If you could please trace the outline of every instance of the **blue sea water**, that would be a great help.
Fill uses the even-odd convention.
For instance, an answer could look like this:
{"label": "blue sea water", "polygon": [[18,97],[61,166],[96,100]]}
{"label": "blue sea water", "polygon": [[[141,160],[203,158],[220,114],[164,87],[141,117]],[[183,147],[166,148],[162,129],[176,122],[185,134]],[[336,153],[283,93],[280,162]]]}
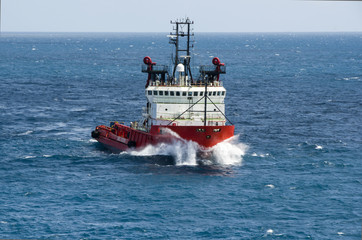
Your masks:
{"label": "blue sea water", "polygon": [[139,120],[145,103],[144,90],[146,76],[140,72],[143,56],[149,56],[159,64],[170,64],[171,49],[165,34],[139,33],[105,34],[1,33],[0,42],[0,238],[20,239],[361,239],[362,205],[362,33],[264,34],[195,34],[194,64],[210,64],[212,57],[217,56],[227,65],[227,75],[223,76],[226,90],[226,115],[234,123],[238,139],[227,145],[221,145],[219,162],[205,166],[189,164],[189,147],[173,146],[167,150],[172,156],[179,156],[179,161],[174,163],[157,148],[148,149],[146,153],[110,153],[90,138],[90,133],[96,126],[115,120],[127,122]]}

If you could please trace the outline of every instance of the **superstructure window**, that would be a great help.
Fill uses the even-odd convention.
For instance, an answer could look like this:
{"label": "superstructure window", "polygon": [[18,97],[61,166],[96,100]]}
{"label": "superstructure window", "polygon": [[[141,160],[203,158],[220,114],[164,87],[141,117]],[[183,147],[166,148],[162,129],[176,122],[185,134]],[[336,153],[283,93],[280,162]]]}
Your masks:
{"label": "superstructure window", "polygon": [[198,96],[198,92],[194,92],[193,96]]}
{"label": "superstructure window", "polygon": [[165,91],[165,96],[168,96],[169,94],[169,92],[167,91]]}
{"label": "superstructure window", "polygon": [[176,92],[176,96],[180,96],[180,92]]}
{"label": "superstructure window", "polygon": [[213,92],[213,96],[216,96],[216,92]]}
{"label": "superstructure window", "polygon": [[222,96],[224,96],[225,95],[225,91],[222,91]]}
{"label": "superstructure window", "polygon": [[200,92],[200,96],[203,96],[204,92]]}
{"label": "superstructure window", "polygon": [[170,91],[170,96],[174,96],[174,91]]}
{"label": "superstructure window", "polygon": [[211,96],[212,94],[212,92],[208,92],[208,96]]}
{"label": "superstructure window", "polygon": [[188,92],[188,96],[192,96],[192,92]]}
{"label": "superstructure window", "polygon": [[222,92],[218,91],[217,94],[217,96],[220,96],[220,93]]}
{"label": "superstructure window", "polygon": [[163,96],[163,91],[159,91],[159,95],[162,96]]}
{"label": "superstructure window", "polygon": [[186,92],[182,92],[182,96],[186,96],[188,94]]}
{"label": "superstructure window", "polygon": [[158,95],[158,92],[157,91],[153,91],[153,95]]}
{"label": "superstructure window", "polygon": [[148,95],[152,95],[152,91],[148,91]]}

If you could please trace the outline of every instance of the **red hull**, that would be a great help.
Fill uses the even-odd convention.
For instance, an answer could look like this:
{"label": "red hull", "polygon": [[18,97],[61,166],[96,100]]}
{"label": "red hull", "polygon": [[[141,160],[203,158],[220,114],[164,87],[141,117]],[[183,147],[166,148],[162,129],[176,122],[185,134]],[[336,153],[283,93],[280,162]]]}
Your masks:
{"label": "red hull", "polygon": [[140,131],[121,124],[115,123],[112,128],[103,125],[97,126],[95,131],[92,132],[92,137],[94,138],[99,142],[114,150],[124,151],[130,148],[142,148],[148,145],[155,145],[161,143],[167,143],[180,138],[189,141],[193,141],[199,144],[200,148],[206,149],[212,147],[221,142],[233,136],[234,136],[234,126],[152,126],[150,132]]}

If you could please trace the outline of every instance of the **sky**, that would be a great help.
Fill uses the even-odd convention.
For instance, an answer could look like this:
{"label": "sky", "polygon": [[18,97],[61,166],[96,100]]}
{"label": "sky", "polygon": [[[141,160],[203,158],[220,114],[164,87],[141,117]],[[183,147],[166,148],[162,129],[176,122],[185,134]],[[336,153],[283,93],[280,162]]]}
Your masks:
{"label": "sky", "polygon": [[0,0],[2,5],[1,13],[1,31],[6,32],[166,32],[171,31],[169,21],[187,16],[195,22],[194,28],[196,32],[335,32],[362,31],[362,1],[313,1],[291,0],[186,0],[179,1],[169,0],[48,0]]}

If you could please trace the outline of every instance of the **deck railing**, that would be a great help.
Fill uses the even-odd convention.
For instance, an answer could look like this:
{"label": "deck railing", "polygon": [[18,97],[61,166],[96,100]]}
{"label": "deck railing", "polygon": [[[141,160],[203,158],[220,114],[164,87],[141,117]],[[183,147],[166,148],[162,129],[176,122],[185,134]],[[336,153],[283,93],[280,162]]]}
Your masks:
{"label": "deck railing", "polygon": [[226,72],[226,66],[220,66],[220,70],[221,71],[217,72],[217,67],[214,65],[201,65],[199,70],[201,74],[202,73],[208,74],[210,73],[215,74],[219,73],[221,74],[225,74]]}
{"label": "deck railing", "polygon": [[168,72],[168,66],[166,65],[153,65],[152,67],[152,71],[151,68],[150,70],[148,65],[142,65],[142,72],[151,73],[164,73]]}

